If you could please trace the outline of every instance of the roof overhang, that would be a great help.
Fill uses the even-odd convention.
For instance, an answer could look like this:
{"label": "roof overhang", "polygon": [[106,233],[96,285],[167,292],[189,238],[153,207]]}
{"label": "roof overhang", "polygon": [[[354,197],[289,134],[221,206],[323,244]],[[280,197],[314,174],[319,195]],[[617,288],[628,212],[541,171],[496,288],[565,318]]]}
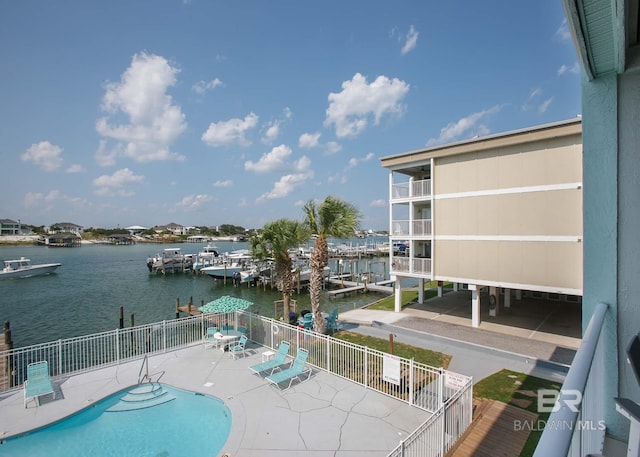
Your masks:
{"label": "roof overhang", "polygon": [[618,1],[604,0],[562,0],[568,24],[580,62],[586,77],[590,80],[606,74],[613,73],[620,74],[624,72],[640,68],[640,50],[638,46],[638,34],[639,0],[622,0]]}

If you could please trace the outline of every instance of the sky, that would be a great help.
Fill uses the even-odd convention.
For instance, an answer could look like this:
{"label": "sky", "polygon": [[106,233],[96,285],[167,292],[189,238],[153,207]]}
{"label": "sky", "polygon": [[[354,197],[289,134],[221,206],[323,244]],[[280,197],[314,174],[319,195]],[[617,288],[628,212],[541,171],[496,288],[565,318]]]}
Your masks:
{"label": "sky", "polygon": [[135,225],[150,227],[174,222],[186,226],[217,226],[225,223],[255,229],[282,217],[302,220],[304,203],[334,195],[358,207],[363,230],[387,230],[389,215],[389,171],[381,166],[379,158],[418,149],[575,118],[580,112],[580,71],[560,0],[471,2],[348,0],[299,1],[133,0],[84,1],[80,0],[0,0],[0,193],[0,217],[38,226],[68,221],[86,227],[114,228]]}

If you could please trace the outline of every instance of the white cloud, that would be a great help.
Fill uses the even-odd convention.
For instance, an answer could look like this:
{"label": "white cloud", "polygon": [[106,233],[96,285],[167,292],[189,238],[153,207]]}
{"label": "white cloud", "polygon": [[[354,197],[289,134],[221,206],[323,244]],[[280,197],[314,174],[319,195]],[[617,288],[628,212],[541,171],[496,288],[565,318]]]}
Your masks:
{"label": "white cloud", "polygon": [[220,79],[216,78],[210,81],[206,81],[202,80],[193,85],[192,88],[195,92],[201,95],[208,91],[215,89],[216,87],[223,86],[223,82]]}
{"label": "white cloud", "polygon": [[284,123],[292,118],[292,112],[290,108],[284,107],[282,118],[278,119],[272,121],[267,124],[265,132],[261,141],[266,144],[272,144],[277,138],[281,134],[281,129]]}
{"label": "white cloud", "polygon": [[555,37],[562,41],[571,41],[571,36],[567,21],[564,19],[559,27],[556,31],[555,33]]}
{"label": "white cloud", "polygon": [[415,29],[413,25],[411,25],[409,31],[406,36],[406,40],[404,46],[403,46],[400,54],[405,55],[415,48],[417,41],[419,33]]}
{"label": "white cloud", "polygon": [[[176,76],[179,70],[168,63],[166,59],[160,56],[141,53],[133,56],[130,67],[123,73],[119,82],[106,84],[102,108],[108,115],[96,120],[96,131],[105,138],[115,140],[117,144],[108,155],[112,163],[117,156],[124,156],[139,162],[146,162],[160,160],[183,160],[184,156],[178,155],[170,151],[170,146],[186,129],[185,117],[179,106],[173,104],[172,97],[166,93],[169,87],[176,85]],[[129,123],[116,124],[123,116]],[[97,156],[98,163],[104,163],[104,156]]]}
{"label": "white cloud", "polygon": [[269,192],[262,194],[257,200],[258,203],[265,200],[282,198],[287,196],[295,189],[301,185],[307,180],[313,178],[314,173],[311,169],[304,172],[282,176],[279,181],[275,183],[273,189]]}
{"label": "white cloud", "polygon": [[233,185],[233,181],[231,180],[219,181],[219,180],[212,183],[213,188],[214,187],[216,187],[223,188],[230,187]]}
{"label": "white cloud", "polygon": [[371,84],[367,83],[366,77],[357,72],[352,79],[342,83],[342,91],[338,93],[330,93],[328,97],[329,102],[324,123],[326,127],[335,125],[336,136],[340,138],[357,136],[366,129],[369,116],[373,116],[375,125],[379,124],[382,116],[387,113],[396,114],[402,114],[404,107],[400,102],[409,91],[409,84],[396,78],[390,79],[385,76],[379,76]]}
{"label": "white cloud", "polygon": [[245,162],[244,167],[246,171],[252,171],[258,173],[263,173],[285,169],[287,166],[286,159],[291,155],[292,151],[288,146],[283,144],[273,148],[270,152],[263,154],[257,162],[247,161]]}
{"label": "white cloud", "polygon": [[383,199],[378,199],[371,201],[370,206],[373,207],[386,207],[387,205],[387,201]]}
{"label": "white cloud", "polygon": [[495,106],[487,110],[472,114],[453,123],[451,123],[441,129],[439,138],[433,138],[428,140],[426,145],[429,146],[451,142],[459,139],[465,135],[468,137],[476,135],[486,135],[489,131],[488,127],[481,122],[500,110],[500,106]]}
{"label": "white cloud", "polygon": [[243,119],[235,118],[225,121],[221,121],[217,123],[212,122],[205,133],[201,137],[202,141],[211,146],[215,147],[236,144],[247,146],[252,143],[245,136],[246,132],[257,125],[259,117],[252,112]]}
{"label": "white cloud", "polygon": [[542,103],[538,106],[538,111],[540,114],[545,113],[552,102],[553,101],[553,97],[551,97],[547,99]]}
{"label": "white cloud", "polygon": [[95,189],[94,193],[97,195],[106,196],[120,196],[124,197],[134,195],[134,192],[128,189],[127,187],[132,184],[138,184],[144,182],[144,176],[136,175],[130,170],[128,168],[124,168],[115,172],[113,175],[103,175],[93,180],[93,185]]}
{"label": "white cloud", "polygon": [[78,173],[86,171],[84,167],[82,165],[78,164],[73,164],[66,169],[65,172],[70,173]]}
{"label": "white cloud", "polygon": [[204,194],[193,194],[184,197],[181,201],[176,204],[177,207],[185,209],[187,211],[193,211],[197,210],[206,203],[212,200],[211,196]]}
{"label": "white cloud", "polygon": [[359,163],[366,162],[370,160],[374,157],[374,153],[368,153],[362,158],[351,158],[348,162],[348,164],[344,171],[347,171],[352,168],[356,167]]}
{"label": "white cloud", "polygon": [[312,148],[318,146],[321,134],[317,132],[315,133],[303,133],[299,138],[299,147],[304,148]]}
{"label": "white cloud", "polygon": [[54,208],[56,203],[61,202],[65,205],[65,209],[71,205],[75,207],[84,207],[90,204],[88,202],[85,198],[77,197],[73,197],[62,194],[59,190],[55,189],[46,194],[38,192],[28,192],[24,198],[24,205],[26,208],[33,207],[45,206],[47,210]]}
{"label": "white cloud", "polygon": [[334,141],[330,141],[325,145],[326,151],[329,155],[334,154],[342,150],[342,146],[338,143]]}
{"label": "white cloud", "polygon": [[62,166],[63,160],[60,156],[63,150],[63,149],[58,146],[52,144],[48,141],[42,141],[36,144],[32,144],[21,156],[21,160],[28,162],[31,162],[38,166],[47,172],[53,172]]}
{"label": "white cloud", "polygon": [[280,121],[273,121],[266,130],[262,140],[264,143],[269,144],[273,142],[280,134]]}
{"label": "white cloud", "polygon": [[529,100],[531,100],[541,95],[542,93],[542,89],[538,88],[533,88],[535,89],[532,89],[529,95]]}
{"label": "white cloud", "polygon": [[557,71],[557,75],[560,76],[567,74],[579,74],[580,70],[579,63],[576,61],[572,66],[568,66],[563,64]]}

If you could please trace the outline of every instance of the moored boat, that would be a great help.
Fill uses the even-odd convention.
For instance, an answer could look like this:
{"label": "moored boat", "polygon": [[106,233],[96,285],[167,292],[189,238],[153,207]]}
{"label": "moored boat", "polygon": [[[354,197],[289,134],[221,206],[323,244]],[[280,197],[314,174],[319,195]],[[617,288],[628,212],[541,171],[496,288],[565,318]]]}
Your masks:
{"label": "moored boat", "polygon": [[165,273],[169,272],[173,273],[180,272],[192,271],[193,265],[193,254],[183,254],[180,248],[166,248],[160,253],[153,257],[147,258],[147,266],[150,272],[154,273],[157,272]]}
{"label": "moored boat", "polygon": [[54,272],[61,265],[60,263],[40,264],[31,264],[31,260],[23,257],[19,259],[5,260],[3,269],[0,272],[0,279],[21,278],[50,274]]}

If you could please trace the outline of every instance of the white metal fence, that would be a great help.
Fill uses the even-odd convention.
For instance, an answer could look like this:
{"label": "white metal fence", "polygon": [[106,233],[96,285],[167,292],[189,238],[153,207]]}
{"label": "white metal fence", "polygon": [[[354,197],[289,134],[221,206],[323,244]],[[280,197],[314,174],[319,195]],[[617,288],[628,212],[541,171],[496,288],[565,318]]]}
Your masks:
{"label": "white metal fence", "polygon": [[[366,347],[354,344],[247,312],[237,311],[224,314],[206,314],[63,340],[0,352],[0,358],[5,361],[7,369],[0,385],[0,393],[20,389],[25,381],[27,364],[38,361],[47,360],[53,377],[58,378],[98,369],[201,343],[207,327],[229,325],[235,328],[244,327],[250,340],[255,343],[274,348],[282,341],[289,341],[294,352],[300,347],[309,350],[308,363],[318,369],[326,371],[435,414],[390,454],[396,456],[442,456],[470,424],[472,409],[472,379],[443,369],[431,367],[411,360],[400,358]],[[392,362],[399,365],[399,379],[389,381],[385,374],[385,364]]]}

